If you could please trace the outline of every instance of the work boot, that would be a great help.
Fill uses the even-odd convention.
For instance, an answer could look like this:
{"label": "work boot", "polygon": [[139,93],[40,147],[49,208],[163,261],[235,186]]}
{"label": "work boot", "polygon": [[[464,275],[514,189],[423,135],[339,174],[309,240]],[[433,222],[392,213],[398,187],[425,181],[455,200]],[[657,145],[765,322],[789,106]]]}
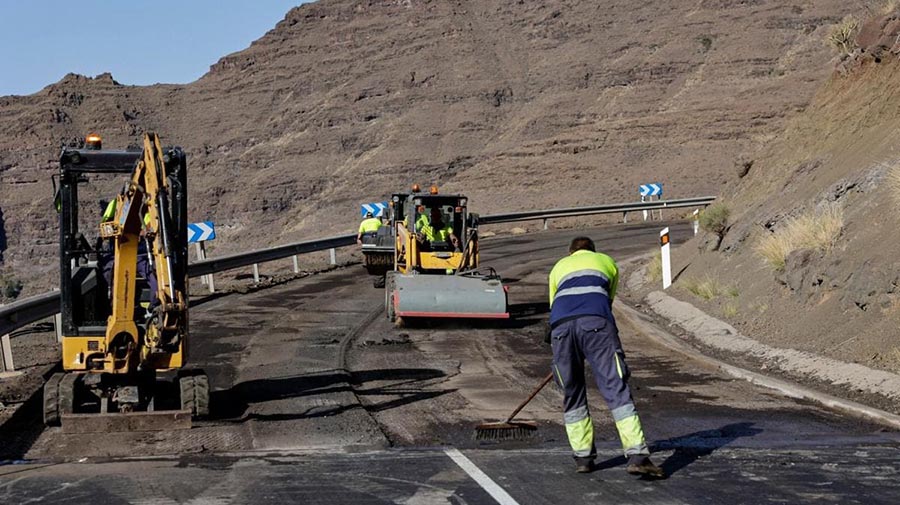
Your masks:
{"label": "work boot", "polygon": [[632,455],[629,458],[626,470],[629,474],[646,476],[651,478],[658,479],[665,478],[665,472],[659,467],[654,464],[647,455]]}
{"label": "work boot", "polygon": [[593,459],[587,458],[576,458],[576,473],[592,473],[595,469],[595,464]]}

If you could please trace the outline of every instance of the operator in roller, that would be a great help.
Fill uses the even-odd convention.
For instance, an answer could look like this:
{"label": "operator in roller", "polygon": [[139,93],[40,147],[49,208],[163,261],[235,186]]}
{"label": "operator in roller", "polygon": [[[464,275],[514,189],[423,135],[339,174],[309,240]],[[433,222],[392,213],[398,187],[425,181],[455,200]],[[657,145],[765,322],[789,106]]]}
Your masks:
{"label": "operator in roller", "polygon": [[426,243],[430,246],[431,242],[445,242],[451,244],[456,251],[459,247],[459,241],[455,234],[451,225],[444,223],[442,214],[439,206],[435,206],[430,209],[430,217],[423,212],[419,216],[416,222],[417,239],[422,243]]}

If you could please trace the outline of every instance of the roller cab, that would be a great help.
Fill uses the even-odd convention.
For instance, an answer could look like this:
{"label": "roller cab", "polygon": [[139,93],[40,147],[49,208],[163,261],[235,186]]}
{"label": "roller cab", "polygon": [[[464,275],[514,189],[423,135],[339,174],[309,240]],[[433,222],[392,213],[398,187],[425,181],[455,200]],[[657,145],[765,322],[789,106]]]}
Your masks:
{"label": "roller cab", "polygon": [[389,204],[391,212],[391,234],[394,238],[393,267],[385,276],[385,305],[388,318],[394,323],[411,318],[440,319],[444,318],[509,319],[507,293],[500,276],[493,269],[480,267],[479,263],[477,215],[468,213],[466,196],[460,195],[440,195],[435,186],[425,195],[415,185],[411,193],[393,195]]}

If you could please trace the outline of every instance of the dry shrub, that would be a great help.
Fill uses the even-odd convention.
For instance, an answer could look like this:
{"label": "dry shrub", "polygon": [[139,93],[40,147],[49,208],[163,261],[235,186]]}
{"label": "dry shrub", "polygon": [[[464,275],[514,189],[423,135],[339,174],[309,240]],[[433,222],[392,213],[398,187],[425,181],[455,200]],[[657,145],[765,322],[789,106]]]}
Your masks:
{"label": "dry shrub", "polygon": [[766,313],[769,309],[768,303],[760,301],[761,302],[756,302],[751,304],[750,309],[762,315]]}
{"label": "dry shrub", "polygon": [[723,315],[727,318],[733,318],[737,316],[739,312],[738,306],[734,303],[727,303],[722,310]]}
{"label": "dry shrub", "polygon": [[682,287],[696,296],[705,300],[710,300],[716,298],[723,292],[722,287],[717,280],[707,275],[704,279],[690,278],[685,279],[680,283]]}
{"label": "dry shrub", "polygon": [[829,204],[815,212],[808,212],[790,220],[783,226],[775,232],[765,237],[756,245],[755,251],[777,271],[783,270],[788,256],[793,251],[803,249],[812,249],[826,252],[832,249],[840,235],[843,227],[843,208],[837,204]]}
{"label": "dry shrub", "polygon": [[723,237],[728,227],[728,223],[730,215],[730,209],[725,203],[719,202],[709,206],[702,211],[699,216],[699,225],[705,231],[713,233],[721,238]]}
{"label": "dry shrub", "polygon": [[833,26],[828,35],[828,41],[838,52],[842,56],[849,54],[855,49],[856,43],[855,38],[860,26],[859,21],[852,16],[847,16],[839,23]]}

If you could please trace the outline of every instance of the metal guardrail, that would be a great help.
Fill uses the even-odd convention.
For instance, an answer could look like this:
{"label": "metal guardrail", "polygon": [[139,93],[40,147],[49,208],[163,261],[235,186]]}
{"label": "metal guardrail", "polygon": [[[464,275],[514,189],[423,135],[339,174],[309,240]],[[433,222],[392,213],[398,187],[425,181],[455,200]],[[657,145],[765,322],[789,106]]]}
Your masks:
{"label": "metal guardrail", "polygon": [[0,372],[14,371],[10,340],[10,333],[29,324],[48,318],[59,312],[60,306],[59,291],[53,291],[18,301],[0,307]]}
{"label": "metal guardrail", "polygon": [[668,200],[662,200],[621,204],[610,204],[594,206],[566,208],[499,214],[480,216],[479,223],[488,224],[567,217],[612,213],[623,213],[646,210],[705,206],[710,204],[717,198],[713,196],[704,197]]}
{"label": "metal guardrail", "polygon": [[300,254],[319,251],[356,244],[356,235],[344,235],[335,237],[296,243],[264,249],[203,260],[189,265],[189,277],[197,277],[213,273],[256,264],[285,258]]}
{"label": "metal guardrail", "polygon": [[[322,239],[301,242],[203,260],[189,264],[189,277],[198,277],[214,273],[276,260],[307,253],[337,248],[356,244],[355,235],[351,234]],[[588,215],[662,209],[705,206],[711,204],[716,197],[705,197],[603,205],[498,214],[479,216],[479,224],[492,224]],[[13,369],[12,359],[9,347],[9,333],[37,321],[53,316],[58,313],[60,304],[58,290],[28,298],[0,307],[0,334],[2,338],[0,345],[0,372]]]}
{"label": "metal guardrail", "polygon": [[0,335],[6,335],[24,326],[46,318],[52,316],[59,311],[59,291],[52,291],[47,293],[20,300],[4,306],[0,307]]}

